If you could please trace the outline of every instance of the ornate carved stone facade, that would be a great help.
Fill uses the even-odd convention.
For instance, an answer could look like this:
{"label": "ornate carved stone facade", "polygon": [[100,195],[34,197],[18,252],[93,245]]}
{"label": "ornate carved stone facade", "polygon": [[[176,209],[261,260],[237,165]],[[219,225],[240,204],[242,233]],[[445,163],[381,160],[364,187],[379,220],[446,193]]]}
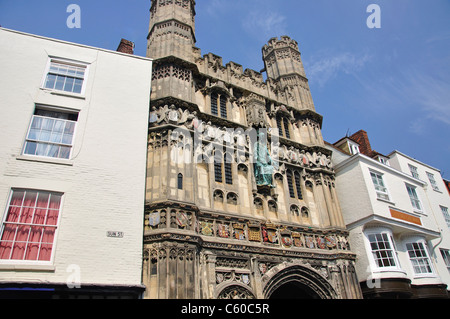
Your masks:
{"label": "ornate carved stone facade", "polygon": [[[152,0],[148,43],[148,56],[154,59],[148,151],[147,186],[144,243],[143,277],[146,288],[145,298],[268,298],[273,297],[344,298],[361,298],[360,290],[354,269],[355,256],[351,251],[347,240],[348,236],[336,196],[334,171],[330,160],[331,152],[325,148],[321,133],[322,117],[315,111],[297,43],[286,36],[272,39],[263,47],[263,59],[268,77],[265,82],[261,73],[247,69],[234,62],[223,65],[222,58],[211,53],[202,56],[195,46],[195,1]],[[256,182],[252,132],[267,131],[267,148],[272,157],[270,185],[263,186]]]}

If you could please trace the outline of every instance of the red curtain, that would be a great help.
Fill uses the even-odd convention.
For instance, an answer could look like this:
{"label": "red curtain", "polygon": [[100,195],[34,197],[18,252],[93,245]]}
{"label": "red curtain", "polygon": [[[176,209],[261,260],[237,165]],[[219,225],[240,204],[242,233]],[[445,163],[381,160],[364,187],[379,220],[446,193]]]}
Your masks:
{"label": "red curtain", "polygon": [[51,261],[52,249],[58,220],[61,201],[61,195],[44,192],[30,191],[18,191],[14,190],[11,198],[7,216],[4,224],[2,236],[0,242],[0,259],[25,260],[32,260]]}

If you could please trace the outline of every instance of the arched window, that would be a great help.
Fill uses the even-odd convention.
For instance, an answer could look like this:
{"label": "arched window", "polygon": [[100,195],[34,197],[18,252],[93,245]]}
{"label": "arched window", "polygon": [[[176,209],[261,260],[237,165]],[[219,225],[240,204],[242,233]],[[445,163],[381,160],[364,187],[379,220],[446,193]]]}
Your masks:
{"label": "arched window", "polygon": [[219,116],[222,118],[227,119],[227,99],[226,95],[215,93],[211,93],[211,114],[215,116]]}
{"label": "arched window", "polygon": [[228,153],[226,151],[224,158],[224,166],[225,180],[226,184],[232,185],[233,184],[232,171],[232,156]]}
{"label": "arched window", "polygon": [[295,184],[297,196],[298,199],[303,199],[302,191],[301,189],[301,185],[300,174],[297,172],[294,173],[295,180]]}
{"label": "arched window", "polygon": [[225,96],[223,95],[221,95],[220,98],[220,116],[225,119],[227,119],[227,100]]}
{"label": "arched window", "polygon": [[180,172],[178,175],[178,189],[181,190],[183,189],[183,176]]}
{"label": "arched window", "polygon": [[293,183],[293,179],[292,172],[291,170],[287,170],[287,180],[288,184],[289,192],[291,198],[295,198],[295,193]]}
{"label": "arched window", "polygon": [[232,167],[232,157],[227,151],[222,158],[222,152],[219,151],[215,153],[214,160],[214,167],[215,181],[219,183],[223,183],[223,176],[225,176],[225,183],[231,185],[233,184]]}
{"label": "arched window", "polygon": [[291,170],[287,170],[287,177],[289,192],[291,198],[296,198],[302,200],[303,198],[301,186],[301,182],[300,173],[296,171],[295,170],[294,175]]}
{"label": "arched window", "polygon": [[218,95],[216,93],[212,93],[211,96],[211,114],[217,116],[218,116]]}
{"label": "arched window", "polygon": [[289,120],[285,117],[278,114],[276,117],[277,126],[279,131],[279,135],[282,137],[284,137],[290,139],[289,122]]}
{"label": "arched window", "polygon": [[223,181],[222,168],[222,153],[220,152],[216,152],[214,156],[214,167],[215,181],[219,183],[222,183]]}

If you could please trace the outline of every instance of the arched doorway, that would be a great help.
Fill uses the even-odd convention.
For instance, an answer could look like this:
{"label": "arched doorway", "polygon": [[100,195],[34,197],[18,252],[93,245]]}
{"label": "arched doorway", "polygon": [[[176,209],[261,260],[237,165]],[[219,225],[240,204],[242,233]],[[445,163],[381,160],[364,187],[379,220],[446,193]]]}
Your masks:
{"label": "arched doorway", "polygon": [[337,297],[336,293],[330,283],[319,273],[310,267],[306,267],[302,265],[290,265],[286,264],[283,266],[272,270],[272,273],[268,272],[266,279],[268,283],[263,287],[265,299],[332,299]]}
{"label": "arched doorway", "polygon": [[286,283],[279,287],[270,295],[270,299],[320,299],[320,296],[311,289],[304,285],[300,283],[295,281],[290,282]]}

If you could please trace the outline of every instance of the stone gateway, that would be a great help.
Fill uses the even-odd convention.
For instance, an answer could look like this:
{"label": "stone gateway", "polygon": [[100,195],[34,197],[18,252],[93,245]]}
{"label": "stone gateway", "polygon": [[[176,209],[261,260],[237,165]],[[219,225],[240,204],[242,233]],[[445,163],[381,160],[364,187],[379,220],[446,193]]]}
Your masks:
{"label": "stone gateway", "polygon": [[[145,299],[237,299],[304,298],[317,299],[362,298],[354,267],[356,258],[348,244],[348,234],[336,196],[334,171],[330,161],[331,151],[325,148],[321,132],[323,118],[315,110],[297,42],[286,36],[270,39],[262,49],[266,82],[262,74],[233,62],[223,65],[221,57],[211,53],[202,56],[199,48],[195,47],[195,0],[151,0],[147,56],[154,60],[149,126],[143,267],[143,282],[146,287]],[[249,134],[239,134],[250,130],[266,133],[266,143],[256,144]]]}

